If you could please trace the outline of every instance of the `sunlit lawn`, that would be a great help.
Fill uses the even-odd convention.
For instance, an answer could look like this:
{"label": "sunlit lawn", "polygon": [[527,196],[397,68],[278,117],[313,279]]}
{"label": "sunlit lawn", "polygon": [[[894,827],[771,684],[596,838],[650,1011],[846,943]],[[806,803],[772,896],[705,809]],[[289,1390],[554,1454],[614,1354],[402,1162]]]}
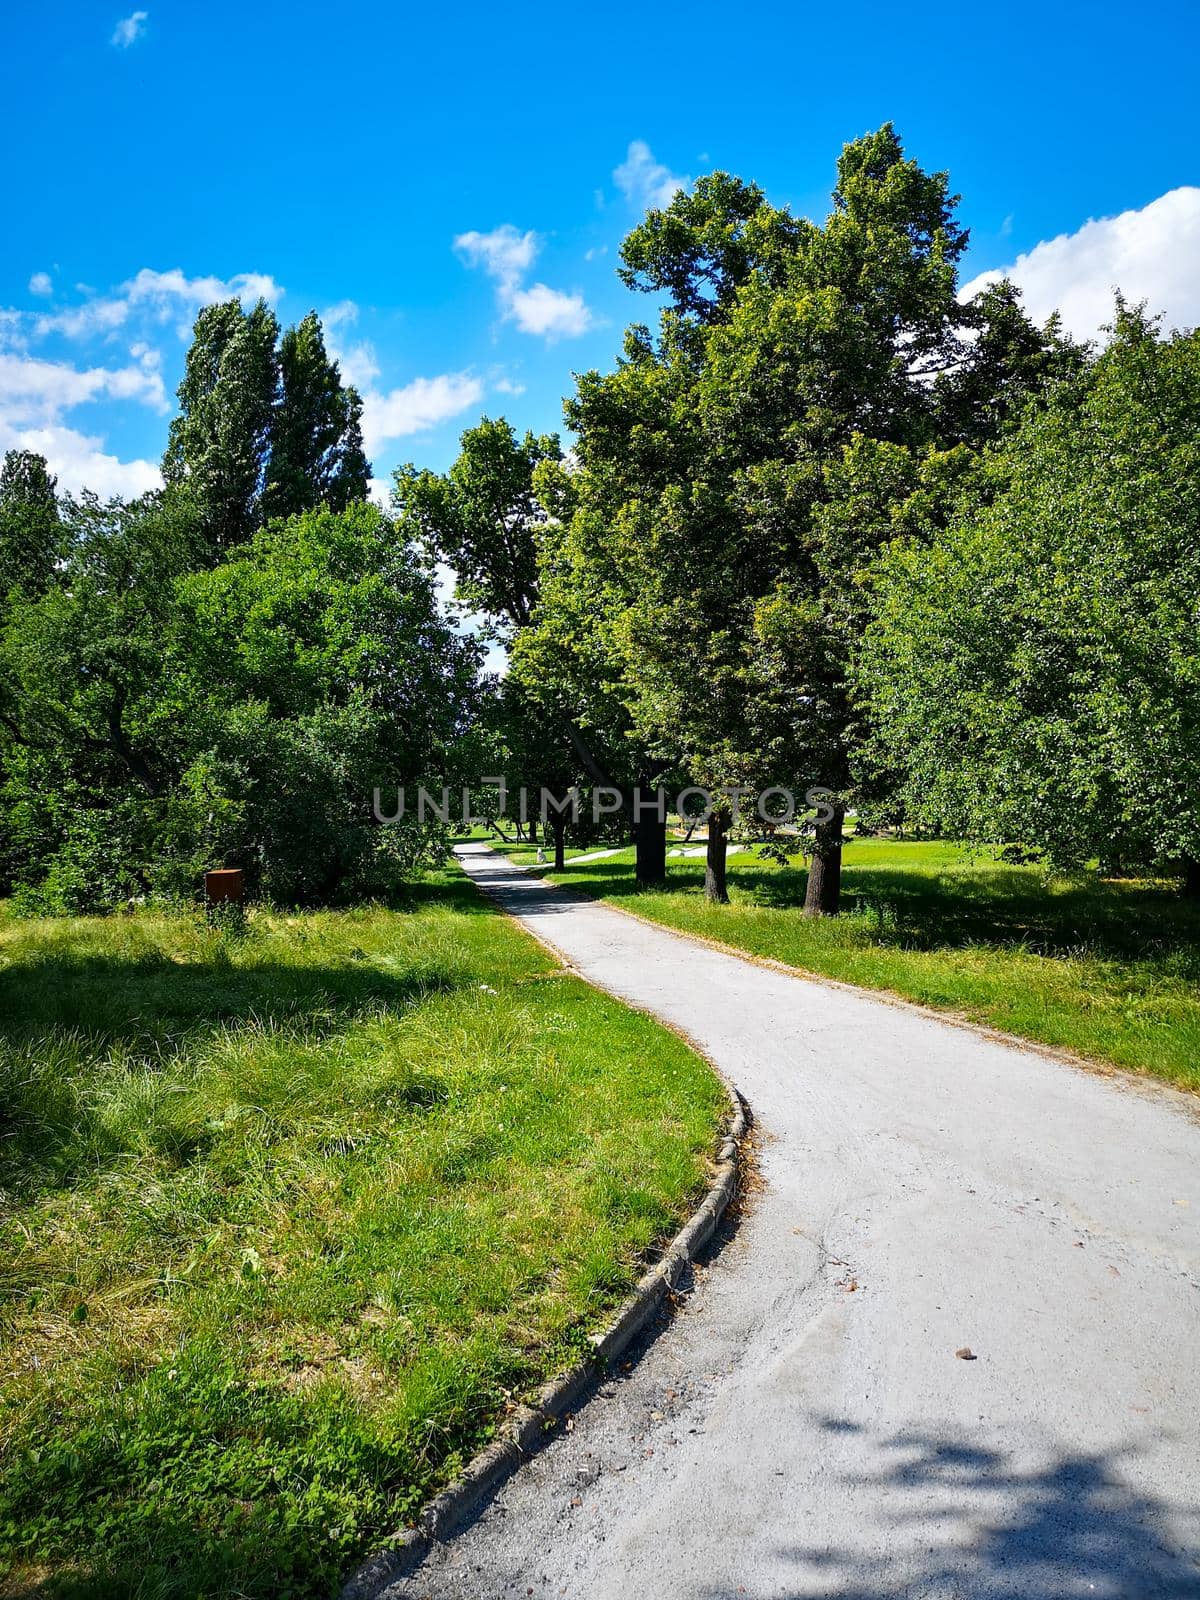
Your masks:
{"label": "sunlit lawn", "polygon": [[[845,850],[843,916],[811,921],[800,914],[806,880],[802,859],[783,869],[754,855],[729,855],[730,906],[709,905],[703,898],[704,859],[669,856],[667,889],[638,893],[631,851],[566,869],[558,880],[671,926],[840,980],[881,989],[1050,1045],[1200,1090],[1200,908],[1181,900],[1171,883],[1049,877],[1038,868],[1009,866],[952,844],[869,838],[849,841]],[[534,861],[529,847],[503,847],[519,862]]]}
{"label": "sunlit lawn", "polygon": [[701,1184],[723,1100],[710,1070],[673,1035],[556,970],[551,959],[453,871],[415,892],[409,911],[253,916],[245,939],[212,936],[195,919],[152,917],[0,924],[1,1259],[0,1532],[11,1594],[162,1597],[330,1595],[362,1552],[404,1521],[483,1441],[507,1404],[562,1367],[632,1281],[646,1249],[669,1232]]}

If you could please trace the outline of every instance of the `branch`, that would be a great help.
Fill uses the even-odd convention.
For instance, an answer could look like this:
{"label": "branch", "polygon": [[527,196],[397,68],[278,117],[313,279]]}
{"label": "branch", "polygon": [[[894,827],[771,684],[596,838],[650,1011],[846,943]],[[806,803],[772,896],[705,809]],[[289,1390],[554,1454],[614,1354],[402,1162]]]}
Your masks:
{"label": "branch", "polygon": [[564,727],[571,745],[593,783],[602,786],[619,790],[620,786],[615,784],[596,758],[573,719],[568,717],[564,719]]}

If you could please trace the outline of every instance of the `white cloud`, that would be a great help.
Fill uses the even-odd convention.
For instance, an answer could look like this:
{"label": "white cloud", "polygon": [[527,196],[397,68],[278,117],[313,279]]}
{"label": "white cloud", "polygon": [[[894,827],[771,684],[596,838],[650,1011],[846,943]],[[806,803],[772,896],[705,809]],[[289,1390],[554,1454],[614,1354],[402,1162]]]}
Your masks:
{"label": "white cloud", "polygon": [[[268,274],[244,272],[226,280],[212,275],[189,279],[180,268],[163,271],[147,268],[103,296],[87,286],[76,286],[83,300],[75,306],[40,312],[0,309],[0,449],[25,448],[44,454],[65,490],[87,487],[103,495],[135,496],[162,483],[155,463],[142,459],[123,461],[107,450],[102,435],[70,426],[69,414],[79,406],[132,402],[166,415],[171,409],[162,374],[161,330],[185,331],[199,307],[239,294],[245,299],[277,300],[283,292]],[[54,338],[96,342],[108,352],[120,335],[127,344],[129,360],[85,363],[32,355],[29,350],[35,340]],[[35,274],[28,285],[34,294],[54,288],[48,274]]]}
{"label": "white cloud", "polygon": [[138,400],[163,413],[169,409],[162,380],[157,371],[142,365],[113,369],[98,367],[79,369],[67,364],[0,352],[0,417],[10,424],[42,424],[56,421],[64,410],[101,398]]}
{"label": "white cloud", "polygon": [[31,294],[41,297],[45,297],[51,295],[53,291],[53,284],[50,275],[42,270],[32,274],[29,280],[28,289]]}
{"label": "white cloud", "polygon": [[355,302],[345,299],[320,314],[327,352],[337,362],[344,381],[355,386],[361,393],[381,374],[374,347],[368,340],[350,344],[343,341],[337,330],[353,326],[358,320],[359,308]]}
{"label": "white cloud", "polygon": [[372,456],[379,446],[390,440],[429,430],[481,401],[484,391],[483,382],[469,373],[439,375],[432,378],[420,377],[387,393],[369,391],[363,398],[363,432],[367,453]]}
{"label": "white cloud", "polygon": [[649,145],[641,140],[634,140],[629,144],[625,161],[614,170],[613,179],[627,199],[639,209],[662,209],[668,207],[676,193],[689,187],[693,180],[690,176],[676,175],[667,167],[655,159]]}
{"label": "white cloud", "polygon": [[500,377],[494,384],[495,391],[516,397],[526,393],[526,385],[505,377]]}
{"label": "white cloud", "polygon": [[189,279],[179,268],[162,271],[144,268],[109,296],[90,295],[80,305],[57,312],[38,315],[33,330],[39,336],[55,333],[74,339],[114,333],[138,314],[162,323],[184,318],[182,330],[186,335],[190,322],[201,308],[238,296],[247,303],[263,299],[273,306],[285,292],[270,275],[255,272],[236,274],[227,280],[212,276]]}
{"label": "white cloud", "polygon": [[117,48],[127,49],[143,36],[149,13],[137,9],[128,17],[117,22],[111,41]]}
{"label": "white cloud", "polygon": [[530,268],[540,248],[540,241],[533,231],[522,232],[510,224],[504,224],[485,234],[478,231],[470,231],[457,236],[453,245],[471,266],[481,266],[503,286],[514,287]]}
{"label": "white cloud", "polygon": [[154,463],[141,459],[125,462],[102,450],[103,440],[60,425],[26,429],[12,429],[0,416],[0,450],[26,449],[43,455],[61,490],[75,492],[88,488],[104,498],[115,496],[131,498],[162,486],[161,474]]}
{"label": "white cloud", "polygon": [[135,366],[75,368],[71,364],[0,352],[0,450],[27,449],[45,456],[62,489],[76,492],[86,486],[101,495],[135,496],[162,484],[157,467],[146,459],[123,462],[103,449],[103,438],[68,427],[63,414],[81,405],[106,400],[140,402],[163,414],[170,409],[156,361],[143,358]]}
{"label": "white cloud", "polygon": [[162,272],[143,267],[124,287],[132,303],[164,304],[177,300],[202,306],[228,299],[235,295],[249,301],[263,299],[273,305],[285,292],[270,275],[254,272],[236,274],[225,281],[213,275],[189,280],[179,267]]}
{"label": "white cloud", "polygon": [[504,224],[487,233],[472,231],[456,236],[454,247],[470,266],[481,266],[497,283],[497,300],[505,320],[514,321],[520,330],[550,340],[581,335],[594,325],[594,318],[582,295],[556,290],[540,282],[526,287],[523,282],[539,251],[541,242],[533,231],[522,232],[511,224]]}
{"label": "white cloud", "polygon": [[525,288],[515,290],[511,296],[511,317],[522,331],[551,339],[580,336],[592,326],[593,318],[581,295],[561,292],[539,282]]}
{"label": "white cloud", "polygon": [[1130,302],[1146,301],[1150,313],[1164,313],[1166,327],[1192,327],[1200,322],[1200,186],[1175,188],[1144,207],[1107,218],[1090,220],[1076,231],[1038,244],[1008,267],[981,273],[962,288],[963,300],[1006,275],[1022,289],[1027,312],[1040,323],[1058,309],[1067,331],[1078,338],[1093,338],[1113,316],[1115,291],[1119,289]]}
{"label": "white cloud", "polygon": [[368,498],[385,511],[390,511],[393,485],[391,479],[372,477],[368,480]]}

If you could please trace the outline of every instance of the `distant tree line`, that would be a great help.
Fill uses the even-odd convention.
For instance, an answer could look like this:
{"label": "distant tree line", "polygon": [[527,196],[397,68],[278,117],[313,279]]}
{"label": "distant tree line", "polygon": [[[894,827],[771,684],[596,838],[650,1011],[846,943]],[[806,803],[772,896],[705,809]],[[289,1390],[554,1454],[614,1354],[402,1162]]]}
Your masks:
{"label": "distant tree line", "polygon": [[[613,371],[581,373],[564,409],[572,444],[486,418],[465,433],[449,472],[400,468],[389,515],[369,505],[358,399],[327,354],[316,315],[281,333],[267,306],[214,305],[198,318],[163,466],[166,489],[128,505],[58,496],[40,457],[10,453],[0,477],[2,887],[32,907],[102,907],[136,894],[189,894],[206,864],[244,864],[263,894],[309,903],[388,893],[444,847],[444,829],[376,823],[371,791],[432,777],[455,784],[499,773],[530,788],[611,785],[623,798],[613,828],[635,836],[641,881],[663,881],[666,829],[647,803],[658,786],[700,785],[718,797],[707,831],[706,892],[721,901],[738,789],[826,787],[833,819],[773,844],[808,858],[807,912],[837,912],[843,817],[942,833],[1064,868],[1164,872],[1200,894],[1200,528],[1200,335],[1170,333],[1117,297],[1109,336],[1097,348],[1030,320],[1008,281],[961,300],[957,268],[968,242],[946,174],[924,172],[888,125],[844,148],[823,225],[773,206],[757,186],[717,171],[646,216],[621,246],[621,279],[659,302],[656,324],[633,323]],[[437,603],[431,574],[438,560],[455,570],[459,603],[486,620],[471,639]],[[486,636],[509,647],[506,676],[478,677]],[[571,824],[552,814],[548,824],[560,856]]]}

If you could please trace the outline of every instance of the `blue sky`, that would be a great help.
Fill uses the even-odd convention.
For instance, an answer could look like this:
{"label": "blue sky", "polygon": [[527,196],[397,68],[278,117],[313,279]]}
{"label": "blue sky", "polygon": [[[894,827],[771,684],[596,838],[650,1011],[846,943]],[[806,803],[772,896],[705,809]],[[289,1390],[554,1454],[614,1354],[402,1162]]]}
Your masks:
{"label": "blue sky", "polygon": [[699,4],[660,8],[343,5],[44,4],[9,9],[0,79],[10,147],[0,266],[0,445],[43,448],[66,486],[132,493],[154,481],[191,319],[199,304],[234,289],[268,293],[285,323],[316,307],[366,400],[369,441],[379,478],[405,458],[440,467],[452,458],[458,433],[485,411],[540,429],[557,427],[572,372],[612,362],[624,324],[651,311],[614,278],[617,245],[648,203],[716,166],[759,181],[774,201],[822,218],[840,145],[890,118],[917,160],[949,171],[973,237],[966,277],[1013,266],[1039,316],[1062,303],[1076,332],[1095,330],[1117,282],[1182,326],[1200,321],[1200,151],[1193,114],[1200,97],[1200,8],[1193,4],[982,8]]}

